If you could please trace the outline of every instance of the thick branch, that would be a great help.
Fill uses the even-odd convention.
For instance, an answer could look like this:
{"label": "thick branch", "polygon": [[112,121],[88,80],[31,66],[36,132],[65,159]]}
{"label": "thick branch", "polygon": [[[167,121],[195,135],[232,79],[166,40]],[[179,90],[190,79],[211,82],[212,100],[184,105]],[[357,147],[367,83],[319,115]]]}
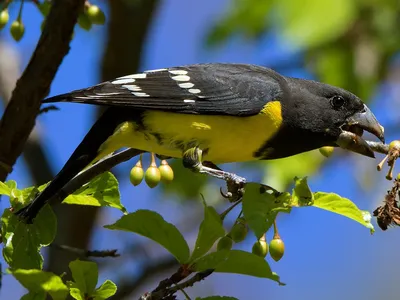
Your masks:
{"label": "thick branch", "polygon": [[6,108],[0,124],[0,180],[4,181],[10,172],[17,159],[22,152],[26,141],[35,124],[35,120],[40,109],[41,101],[48,93],[52,81],[64,57],[69,52],[69,45],[75,24],[79,13],[83,8],[84,0],[54,0],[42,34],[35,50],[28,65],[16,85],[9,103]]}

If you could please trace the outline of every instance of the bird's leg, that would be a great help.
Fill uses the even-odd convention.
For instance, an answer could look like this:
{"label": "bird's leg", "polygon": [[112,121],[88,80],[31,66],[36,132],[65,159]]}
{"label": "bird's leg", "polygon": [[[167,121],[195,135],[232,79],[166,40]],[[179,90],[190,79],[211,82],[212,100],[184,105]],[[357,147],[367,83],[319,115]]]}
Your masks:
{"label": "bird's leg", "polygon": [[219,168],[211,162],[206,162],[202,163],[202,150],[197,147],[186,150],[183,155],[183,163],[185,167],[190,169],[196,172],[206,174],[210,176],[224,180],[227,184],[227,192],[224,194],[221,190],[221,195],[233,202],[240,200],[242,198],[244,191],[244,187],[246,183],[246,179],[237,175],[236,174],[224,171]]}

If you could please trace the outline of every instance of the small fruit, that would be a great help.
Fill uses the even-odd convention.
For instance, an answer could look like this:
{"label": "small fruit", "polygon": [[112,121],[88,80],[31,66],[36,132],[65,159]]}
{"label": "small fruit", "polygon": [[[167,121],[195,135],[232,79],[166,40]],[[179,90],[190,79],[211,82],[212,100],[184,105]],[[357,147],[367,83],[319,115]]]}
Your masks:
{"label": "small fruit", "polygon": [[220,238],[217,244],[217,249],[218,251],[225,250],[229,250],[231,249],[233,245],[233,241],[231,237],[227,236],[223,236],[225,237]]}
{"label": "small fruit", "polygon": [[241,223],[236,223],[232,228],[229,234],[229,235],[235,243],[238,243],[242,241],[246,238],[248,231],[248,229],[246,225]]}
{"label": "small fruit", "polygon": [[161,179],[161,175],[159,169],[155,166],[151,166],[146,170],[145,175],[145,181],[147,185],[151,188],[152,188],[156,187],[159,183]]}
{"label": "small fruit", "polygon": [[25,31],[24,24],[23,25],[22,21],[16,20],[11,24],[10,31],[10,32],[15,41],[20,41],[23,36]]}
{"label": "small fruit", "polygon": [[4,28],[7,23],[8,23],[9,19],[9,14],[7,9],[6,9],[0,12],[0,29]]}
{"label": "small fruit", "polygon": [[83,29],[87,31],[89,31],[90,30],[92,26],[92,22],[91,21],[87,15],[83,13],[81,13],[78,17],[78,21],[77,21],[79,26]]}
{"label": "small fruit", "polygon": [[161,163],[160,167],[159,165],[159,169],[161,176],[161,181],[165,183],[169,183],[169,182],[173,181],[174,177],[174,173],[172,168],[171,168],[166,160],[162,160]]}
{"label": "small fruit", "polygon": [[253,245],[252,249],[252,253],[259,256],[265,258],[268,253],[269,248],[268,245],[265,240],[260,239],[260,240],[255,242]]}
{"label": "small fruit", "polygon": [[130,179],[131,183],[135,186],[139,185],[142,181],[144,177],[144,173],[141,162],[141,157],[140,159],[132,169],[131,168],[130,175]]}
{"label": "small fruit", "polygon": [[398,173],[397,176],[397,180],[400,181],[400,173]]}
{"label": "small fruit", "polygon": [[391,142],[390,141],[389,147],[389,151],[391,151],[395,149],[398,150],[400,150],[400,142],[399,140],[395,140]]}
{"label": "small fruit", "polygon": [[319,148],[319,152],[324,156],[328,158],[329,157],[333,154],[334,148],[335,147],[330,146],[327,146]]}
{"label": "small fruit", "polygon": [[105,15],[104,13],[98,6],[94,5],[90,5],[88,9],[87,10],[87,14],[89,18],[93,24],[103,25],[105,22]]}
{"label": "small fruit", "polygon": [[278,236],[279,237],[274,237],[271,241],[269,245],[269,249],[270,255],[275,261],[278,261],[283,257],[285,249],[284,243],[280,237]]}

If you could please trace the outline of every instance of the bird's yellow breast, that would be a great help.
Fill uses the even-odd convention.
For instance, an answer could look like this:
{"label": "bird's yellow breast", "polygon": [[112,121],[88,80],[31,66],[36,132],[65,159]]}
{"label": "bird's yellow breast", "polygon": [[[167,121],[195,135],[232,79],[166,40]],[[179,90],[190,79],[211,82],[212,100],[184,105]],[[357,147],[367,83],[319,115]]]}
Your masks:
{"label": "bird's yellow breast", "polygon": [[206,151],[203,159],[218,163],[241,162],[255,159],[253,154],[258,149],[279,130],[282,123],[281,106],[279,101],[268,102],[259,115],[247,117],[184,114],[155,111],[146,111],[142,117],[143,123],[140,129],[134,122],[124,122],[103,145],[99,156],[103,156],[123,147],[129,147],[155,153],[161,155],[179,158],[185,149],[197,146]]}

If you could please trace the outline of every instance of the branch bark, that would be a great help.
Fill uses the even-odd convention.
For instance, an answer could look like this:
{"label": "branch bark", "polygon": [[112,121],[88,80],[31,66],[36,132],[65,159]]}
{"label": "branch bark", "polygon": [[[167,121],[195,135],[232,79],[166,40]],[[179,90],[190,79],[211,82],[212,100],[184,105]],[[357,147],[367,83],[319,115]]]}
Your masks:
{"label": "branch bark", "polygon": [[0,180],[4,181],[10,172],[17,159],[22,152],[26,142],[35,124],[35,120],[40,110],[41,101],[48,93],[50,86],[63,59],[70,49],[69,45],[74,27],[76,23],[79,13],[83,8],[84,0],[54,0],[41,36],[29,63],[18,81],[0,123]]}

